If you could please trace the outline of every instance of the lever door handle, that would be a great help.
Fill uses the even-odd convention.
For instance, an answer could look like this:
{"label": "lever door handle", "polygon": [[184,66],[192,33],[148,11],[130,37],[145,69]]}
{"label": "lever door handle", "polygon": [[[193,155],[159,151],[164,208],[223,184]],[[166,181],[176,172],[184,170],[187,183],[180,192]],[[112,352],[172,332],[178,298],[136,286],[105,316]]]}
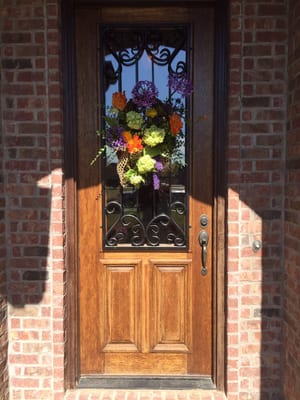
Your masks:
{"label": "lever door handle", "polygon": [[205,231],[201,231],[199,235],[199,242],[202,249],[201,256],[201,262],[202,264],[201,269],[201,273],[204,277],[207,273],[207,247],[209,239],[209,236],[207,232]]}

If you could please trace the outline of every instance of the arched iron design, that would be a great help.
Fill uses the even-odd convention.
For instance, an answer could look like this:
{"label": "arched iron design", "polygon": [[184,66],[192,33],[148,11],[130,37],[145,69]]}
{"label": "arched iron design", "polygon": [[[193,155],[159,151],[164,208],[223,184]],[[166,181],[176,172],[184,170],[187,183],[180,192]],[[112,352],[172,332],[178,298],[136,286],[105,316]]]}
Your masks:
{"label": "arched iron design", "polygon": [[179,60],[173,67],[173,62],[181,49],[186,48],[186,28],[183,26],[175,29],[153,30],[153,28],[145,27],[139,29],[129,30],[125,28],[117,28],[106,27],[103,31],[103,37],[102,41],[105,47],[105,53],[112,55],[117,62],[117,67],[115,72],[115,76],[120,77],[123,66],[129,67],[135,65],[145,52],[154,64],[161,66],[168,66],[169,73],[183,74],[187,72],[187,66],[185,62]]}

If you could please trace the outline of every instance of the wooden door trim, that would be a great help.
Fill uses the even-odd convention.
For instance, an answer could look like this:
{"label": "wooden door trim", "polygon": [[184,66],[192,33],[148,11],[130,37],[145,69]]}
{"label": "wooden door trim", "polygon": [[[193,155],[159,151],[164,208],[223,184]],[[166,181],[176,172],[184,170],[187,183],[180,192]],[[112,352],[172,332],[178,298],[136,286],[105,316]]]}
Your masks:
{"label": "wooden door trim", "polygon": [[[65,384],[65,389],[74,389],[80,381],[79,356],[78,295],[77,232],[76,198],[77,154],[76,143],[74,139],[76,132],[76,106],[75,102],[76,94],[75,47],[75,28],[74,24],[75,0],[67,0],[62,2],[61,14],[62,22],[62,62],[63,78],[64,126],[65,159],[64,163],[65,185],[65,206],[66,246],[65,259],[66,277],[65,322],[66,341]],[[215,201],[214,207],[215,235],[216,239],[214,247],[214,281],[213,358],[214,386],[219,390],[225,390],[225,302],[224,293],[226,261],[226,234],[225,230],[226,222],[226,161],[225,152],[226,146],[227,84],[227,19],[228,1],[217,1],[215,5],[213,1],[195,1],[191,0],[183,2],[192,4],[199,3],[214,5],[216,13],[216,24],[215,41],[216,45],[215,60],[215,92],[214,107],[215,115],[214,130],[215,134],[214,147],[214,179]],[[171,5],[169,0],[165,0],[166,5]],[[173,4],[181,1],[173,0]]]}
{"label": "wooden door trim", "polygon": [[76,183],[77,169],[77,151],[75,139],[76,129],[76,82],[75,59],[75,45],[74,34],[75,30],[74,15],[74,0],[61,1],[62,52],[63,94],[63,98],[64,148],[64,167],[65,189],[65,232],[66,236],[65,247],[65,268],[66,274],[65,311],[65,350],[66,358],[64,375],[65,377],[64,382],[65,390],[75,388],[79,377],[79,357],[77,356],[79,349],[78,303],[78,257],[77,234],[77,215],[76,211],[77,207],[77,187]]}
{"label": "wooden door trim", "polygon": [[228,0],[216,1],[215,42],[215,68],[214,113],[214,150],[215,154],[214,161],[214,197],[215,201],[214,208],[214,228],[215,242],[213,265],[215,265],[213,280],[213,296],[214,308],[213,313],[214,317],[213,322],[213,372],[216,386],[218,390],[226,391],[226,383],[225,379],[226,371],[226,345],[225,334],[226,330],[225,309],[226,305],[225,298],[225,283],[227,239],[226,231],[227,221],[226,217],[227,201],[227,161],[226,157],[227,141],[227,115],[228,77],[227,73],[228,69],[227,60],[229,39],[227,30],[228,24],[228,12],[229,4]]}

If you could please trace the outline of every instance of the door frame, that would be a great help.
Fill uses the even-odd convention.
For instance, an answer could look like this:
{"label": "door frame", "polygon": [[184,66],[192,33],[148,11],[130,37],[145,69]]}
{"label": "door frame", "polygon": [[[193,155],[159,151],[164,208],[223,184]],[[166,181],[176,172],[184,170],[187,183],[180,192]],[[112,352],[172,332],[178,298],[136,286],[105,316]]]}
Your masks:
{"label": "door frame", "polygon": [[[63,92],[64,120],[64,166],[65,188],[65,268],[66,272],[65,313],[65,389],[76,389],[80,376],[79,351],[79,281],[77,257],[77,230],[76,199],[77,151],[74,136],[76,132],[76,91],[75,48],[75,26],[74,21],[75,7],[87,4],[91,7],[114,3],[124,5],[125,1],[115,0],[106,1],[96,0],[63,0],[61,4],[62,50]],[[184,0],[185,4],[203,3],[207,6],[214,6],[216,15],[215,28],[214,114],[214,180],[213,184],[214,192],[214,224],[213,229],[217,239],[213,247],[213,379],[217,389],[222,391],[226,390],[225,374],[226,370],[225,361],[226,345],[225,338],[225,282],[226,260],[226,195],[226,155],[227,107],[227,46],[228,40],[227,29],[228,1],[210,1]],[[160,0],[159,5],[163,3],[167,6],[170,0]],[[135,5],[140,2],[126,1],[126,4]],[[172,0],[172,4],[184,2],[178,0]],[[155,1],[150,4],[155,5]]]}

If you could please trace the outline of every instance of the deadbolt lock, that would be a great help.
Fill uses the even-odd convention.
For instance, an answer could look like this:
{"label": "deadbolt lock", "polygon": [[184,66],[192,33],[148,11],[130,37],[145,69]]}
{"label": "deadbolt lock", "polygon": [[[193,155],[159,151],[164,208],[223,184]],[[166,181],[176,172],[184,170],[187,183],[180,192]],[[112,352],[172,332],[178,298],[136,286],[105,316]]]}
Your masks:
{"label": "deadbolt lock", "polygon": [[200,217],[200,225],[202,228],[206,228],[208,226],[209,222],[208,216],[206,214],[202,214]]}

